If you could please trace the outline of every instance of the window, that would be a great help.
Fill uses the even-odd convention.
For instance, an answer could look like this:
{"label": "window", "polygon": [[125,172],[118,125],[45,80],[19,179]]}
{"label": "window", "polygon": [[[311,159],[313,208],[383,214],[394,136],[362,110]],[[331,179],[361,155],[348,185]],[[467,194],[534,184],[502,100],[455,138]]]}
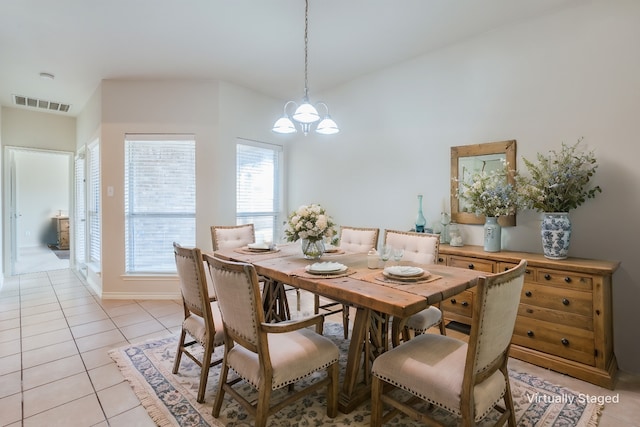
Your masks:
{"label": "window", "polygon": [[75,210],[74,233],[75,238],[74,248],[76,265],[80,270],[84,269],[86,262],[86,211],[85,200],[86,198],[85,153],[83,149],[75,158]]}
{"label": "window", "polygon": [[88,249],[89,261],[96,269],[100,270],[101,252],[101,235],[100,182],[100,168],[99,143],[95,142],[89,146],[88,153],[88,163],[89,167],[87,188],[88,194],[87,219],[88,223],[87,228],[89,235]]}
{"label": "window", "polygon": [[282,146],[268,144],[240,139],[237,144],[236,195],[236,221],[238,225],[250,223],[254,224],[257,240],[278,241],[282,230],[280,226],[281,215],[282,171]]}
{"label": "window", "polygon": [[176,271],[172,245],[174,241],[186,246],[195,246],[196,177],[195,172],[195,141],[193,135],[184,136],[174,135],[127,135],[125,142],[125,244],[126,273],[170,273]]}

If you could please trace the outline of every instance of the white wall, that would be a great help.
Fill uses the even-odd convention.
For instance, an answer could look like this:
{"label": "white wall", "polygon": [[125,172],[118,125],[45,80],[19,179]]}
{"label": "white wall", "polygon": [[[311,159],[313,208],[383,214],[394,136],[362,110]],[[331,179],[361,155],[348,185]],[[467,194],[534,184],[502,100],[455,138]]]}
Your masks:
{"label": "white wall", "polygon": [[[266,116],[273,101],[249,91],[216,81],[126,81],[106,80],[101,85],[101,108],[100,122],[102,197],[102,297],[109,298],[180,297],[177,277],[157,276],[125,276],[124,239],[124,138],[126,133],[169,133],[194,134],[196,139],[196,179],[197,191],[196,244],[205,250],[211,248],[210,226],[216,223],[235,224],[235,141],[238,136],[263,140],[270,136],[269,127],[244,118],[249,111],[252,117]],[[114,188],[114,195],[108,198],[106,189],[109,185]],[[88,117],[86,122],[96,122]]]}
{"label": "white wall", "polygon": [[[76,137],[76,119],[64,115],[30,111],[26,109],[2,107],[2,125],[0,129],[0,133],[3,146],[9,146],[57,151],[64,151],[71,152],[75,151]],[[2,225],[3,233],[4,272],[8,273],[9,257],[11,253],[10,248],[10,232],[8,206],[4,204]],[[3,172],[2,177],[4,181],[3,187],[3,204],[8,190],[5,186],[7,182],[7,175],[8,171],[2,162]],[[37,230],[31,233],[29,237],[37,238]],[[51,208],[56,211],[61,208]],[[68,169],[62,173],[69,173]]]}
{"label": "white wall", "polygon": [[[640,348],[636,329],[640,319],[637,303],[640,299],[640,267],[636,254],[639,234],[635,216],[640,209],[638,118],[640,110],[640,2],[630,0],[590,1],[553,15],[499,29],[361,78],[323,95],[343,132],[333,137],[298,137],[290,151],[290,205],[320,201],[340,224],[410,229],[416,216],[416,194],[425,194],[424,208],[427,219],[435,222],[443,209],[449,210],[450,147],[509,139],[517,139],[518,169],[522,170],[521,156],[533,159],[537,153],[559,148],[561,142],[572,143],[584,135],[584,146],[595,151],[599,165],[595,179],[604,192],[570,214],[574,225],[570,255],[574,256],[622,261],[614,277],[614,307],[615,349],[621,369],[640,372]],[[503,246],[507,249],[541,252],[539,237],[539,214],[525,211],[517,216],[518,227],[503,229]],[[482,244],[482,226],[462,226],[468,244]]]}
{"label": "white wall", "polygon": [[69,155],[51,151],[41,151],[15,149],[14,154],[16,174],[17,216],[18,214],[16,241],[18,249],[28,247],[42,246],[47,243],[55,243],[57,238],[52,218],[58,215],[68,215],[70,206]]}

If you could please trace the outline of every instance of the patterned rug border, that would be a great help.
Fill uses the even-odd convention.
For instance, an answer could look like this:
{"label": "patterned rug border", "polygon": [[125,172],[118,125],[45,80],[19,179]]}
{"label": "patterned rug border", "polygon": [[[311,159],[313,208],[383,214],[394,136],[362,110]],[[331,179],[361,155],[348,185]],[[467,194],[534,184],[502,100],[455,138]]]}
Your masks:
{"label": "patterned rug border", "polygon": [[[141,403],[155,423],[159,426],[238,426],[251,425],[251,417],[234,413],[238,418],[237,422],[225,424],[211,415],[213,399],[211,395],[206,396],[206,401],[201,404],[195,401],[195,392],[190,389],[178,378],[183,370],[185,363],[196,365],[184,356],[178,375],[172,375],[170,366],[157,366],[148,357],[145,352],[150,350],[166,348],[162,351],[166,361],[174,356],[177,343],[177,335],[128,345],[110,350],[109,354],[131,386]],[[527,385],[545,392],[557,401],[536,401],[534,411],[539,412],[539,421],[533,424],[529,421],[518,420],[518,426],[527,427],[559,426],[574,427],[594,427],[598,425],[600,415],[604,406],[590,402],[586,403],[585,408],[581,411],[578,425],[574,421],[578,410],[574,404],[565,400],[573,398],[577,399],[580,393],[544,380],[534,375],[510,370],[510,377]],[[290,426],[307,425],[317,425],[303,422],[297,423],[292,420],[286,424]],[[550,410],[551,405],[563,403],[563,410]],[[332,333],[338,337],[343,334],[341,327],[337,324],[334,329],[340,328]],[[349,425],[366,425],[353,423],[365,420],[356,416]],[[159,390],[165,392],[163,401],[156,395]],[[403,423],[396,425],[401,426],[415,425]],[[325,336],[331,327],[325,329]],[[209,383],[214,380],[210,375]],[[137,370],[133,363],[138,363]],[[211,388],[212,384],[208,384],[207,389]],[[324,426],[338,424],[331,423]]]}

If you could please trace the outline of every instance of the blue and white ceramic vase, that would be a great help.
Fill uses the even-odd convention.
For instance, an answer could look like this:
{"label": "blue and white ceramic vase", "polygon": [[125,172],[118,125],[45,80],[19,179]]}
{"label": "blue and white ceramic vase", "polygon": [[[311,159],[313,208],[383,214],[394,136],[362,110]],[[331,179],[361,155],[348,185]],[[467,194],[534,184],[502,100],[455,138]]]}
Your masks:
{"label": "blue and white ceramic vase", "polygon": [[544,212],[542,218],[541,233],[543,253],[546,258],[559,260],[567,258],[569,249],[571,233],[571,223],[567,212],[555,213],[550,213]]}
{"label": "blue and white ceramic vase", "polygon": [[499,252],[501,249],[501,226],[498,222],[498,217],[485,217],[484,232],[484,251],[489,252]]}
{"label": "blue and white ceramic vase", "polygon": [[301,246],[304,258],[312,260],[320,258],[324,252],[325,249],[323,239],[317,240],[301,239]]}

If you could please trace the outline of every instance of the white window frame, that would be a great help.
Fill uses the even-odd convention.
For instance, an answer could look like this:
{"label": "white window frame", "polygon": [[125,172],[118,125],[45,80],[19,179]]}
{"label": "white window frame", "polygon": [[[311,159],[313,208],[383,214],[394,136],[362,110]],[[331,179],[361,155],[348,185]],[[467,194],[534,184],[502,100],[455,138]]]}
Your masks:
{"label": "white window frame", "polygon": [[88,145],[87,156],[87,226],[87,247],[88,262],[96,272],[101,271],[101,197],[100,144],[98,139],[92,143]]}
{"label": "white window frame", "polygon": [[[146,274],[175,274],[176,270],[172,246],[173,240],[184,246],[195,246],[196,234],[196,173],[195,169],[196,141],[194,135],[156,134],[126,134],[125,140],[125,275]],[[165,196],[167,191],[174,196],[162,206],[166,207],[162,211],[155,205],[145,204],[143,192],[136,192],[134,177],[129,176],[131,166],[131,151],[145,146],[154,145],[171,144],[174,149],[185,149],[187,154],[186,163],[171,165],[165,162],[163,167],[149,170],[149,176],[162,181],[164,188],[158,187],[158,197]],[[153,235],[141,227],[150,227],[145,221],[157,221],[157,225],[162,227],[162,231]],[[171,170],[166,169],[172,166],[183,175],[174,177]],[[144,195],[157,188],[146,189]],[[183,202],[176,201],[183,196]],[[176,182],[172,182],[171,177],[176,178]],[[173,155],[172,159],[180,158]],[[164,164],[159,160],[159,165]]]}
{"label": "white window frame", "polygon": [[[282,145],[279,145],[238,138],[236,142],[236,225],[251,223],[255,224],[256,240],[268,240],[276,242],[281,240],[283,215],[284,187],[284,149]],[[242,176],[248,172],[241,170],[239,155],[240,146],[247,147],[253,147],[262,150],[268,150],[272,151],[275,157],[275,162],[273,174],[273,192],[272,196],[273,200],[271,209],[256,210],[258,209],[244,210],[242,206],[244,204],[245,194],[254,190],[246,181],[247,176]],[[273,218],[266,223],[260,219]],[[265,180],[257,180],[262,184]]]}
{"label": "white window frame", "polygon": [[84,272],[86,268],[87,258],[87,223],[86,219],[87,215],[87,173],[86,152],[84,147],[78,151],[75,157],[74,172],[74,189],[75,193],[74,198],[74,208],[75,212],[74,217],[74,250],[75,264],[77,269]]}

